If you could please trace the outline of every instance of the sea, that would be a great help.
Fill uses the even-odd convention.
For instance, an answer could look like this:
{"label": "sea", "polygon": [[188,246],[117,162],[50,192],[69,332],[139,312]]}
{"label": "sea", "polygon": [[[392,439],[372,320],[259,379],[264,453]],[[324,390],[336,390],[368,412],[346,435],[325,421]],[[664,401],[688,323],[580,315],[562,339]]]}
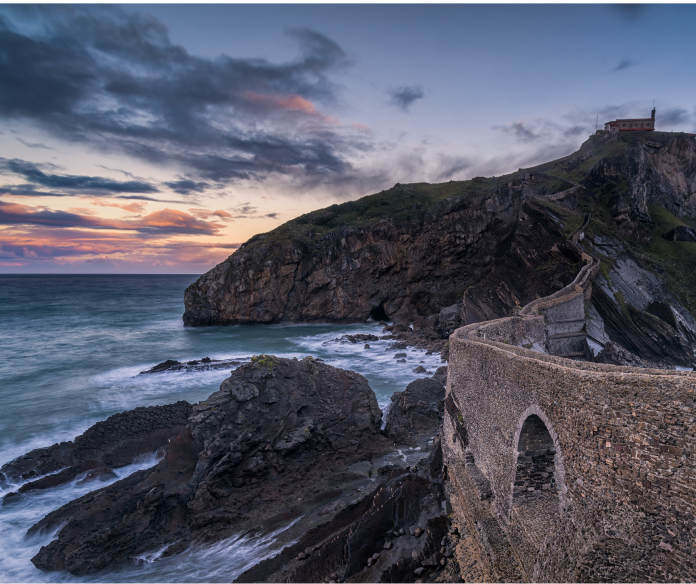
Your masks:
{"label": "sea", "polygon": [[[139,376],[140,372],[168,359],[186,361],[208,357],[215,359],[244,359],[261,353],[297,359],[310,355],[334,366],[358,372],[367,378],[384,412],[393,393],[419,377],[412,369],[422,364],[432,374],[441,364],[438,355],[425,355],[424,351],[407,349],[407,363],[398,363],[386,340],[371,342],[368,350],[363,345],[330,342],[346,334],[364,333],[381,334],[383,329],[375,322],[349,325],[253,325],[195,328],[183,327],[183,291],[198,277],[193,275],[0,275],[0,466],[33,449],[72,439],[95,423],[111,415],[138,407],[164,404],[185,400],[195,404],[217,390],[230,371],[170,372]],[[112,568],[87,576],[76,576],[63,572],[41,572],[29,562],[42,545],[49,543],[56,533],[26,537],[27,529],[50,512],[93,489],[102,488],[110,483],[99,482],[83,484],[72,483],[41,492],[30,493],[15,502],[0,505],[0,582],[228,582],[256,563],[279,552],[280,532],[249,539],[243,533],[205,548],[192,549],[176,556],[157,559],[156,554],[142,557],[131,565]],[[154,453],[116,471],[117,480],[157,463]],[[0,499],[21,484],[0,486]]]}

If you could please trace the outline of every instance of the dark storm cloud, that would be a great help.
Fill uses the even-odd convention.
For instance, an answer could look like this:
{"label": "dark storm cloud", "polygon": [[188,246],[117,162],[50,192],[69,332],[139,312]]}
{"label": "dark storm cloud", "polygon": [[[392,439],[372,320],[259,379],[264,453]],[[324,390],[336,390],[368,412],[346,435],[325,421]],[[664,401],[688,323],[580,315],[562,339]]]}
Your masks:
{"label": "dark storm cloud", "polygon": [[461,177],[464,173],[475,165],[475,161],[469,158],[463,157],[456,157],[441,155],[438,160],[439,164],[436,173],[436,181],[445,181],[453,179],[456,176]]}
{"label": "dark storm cloud", "polygon": [[416,101],[423,98],[425,94],[420,86],[404,86],[397,89],[389,91],[390,99],[390,103],[395,106],[404,111],[408,111],[411,105]]}
{"label": "dark storm cloud", "polygon": [[166,27],[153,17],[109,6],[39,6],[6,8],[33,24],[25,30],[12,25],[8,20],[0,20],[0,118],[30,120],[60,138],[91,144],[106,150],[118,150],[154,163],[177,163],[204,180],[261,179],[273,172],[294,176],[341,175],[351,170],[344,158],[351,151],[371,147],[364,140],[346,136],[343,129],[327,122],[314,104],[335,102],[335,88],[328,76],[350,64],[339,44],[313,30],[289,30],[299,47],[299,56],[293,61],[277,64],[261,59],[236,59],[223,54],[214,59],[195,57],[169,40]]}
{"label": "dark storm cloud", "polygon": [[624,59],[611,71],[616,72],[617,72],[625,70],[636,65],[636,64],[633,60],[626,58],[628,59]]}
{"label": "dark storm cloud", "polygon": [[588,127],[579,125],[576,125],[571,127],[564,130],[563,135],[567,137],[576,137],[588,133]]}

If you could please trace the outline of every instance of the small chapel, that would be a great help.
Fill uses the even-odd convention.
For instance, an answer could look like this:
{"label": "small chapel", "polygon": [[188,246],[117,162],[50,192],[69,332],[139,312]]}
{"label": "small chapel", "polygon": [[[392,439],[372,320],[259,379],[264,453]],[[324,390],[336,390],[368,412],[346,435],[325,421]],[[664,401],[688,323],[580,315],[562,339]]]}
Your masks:
{"label": "small chapel", "polygon": [[616,132],[639,131],[655,131],[655,119],[656,109],[653,107],[650,118],[628,119],[619,119],[605,123],[604,127],[605,131]]}

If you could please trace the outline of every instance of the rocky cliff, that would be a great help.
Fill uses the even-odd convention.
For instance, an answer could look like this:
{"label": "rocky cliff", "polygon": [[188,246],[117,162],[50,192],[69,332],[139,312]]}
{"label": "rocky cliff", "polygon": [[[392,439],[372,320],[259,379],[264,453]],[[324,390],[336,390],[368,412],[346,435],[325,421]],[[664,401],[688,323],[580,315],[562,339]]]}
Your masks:
{"label": "rocky cliff", "polygon": [[[571,280],[577,257],[562,248],[564,226],[547,214],[553,205],[582,207],[586,199],[599,203],[626,235],[638,224],[651,221],[650,204],[657,204],[678,218],[696,217],[696,144],[691,136],[655,133],[629,135],[598,135],[587,141],[577,153],[554,162],[501,177],[432,185],[428,184],[396,185],[387,191],[304,215],[269,233],[256,236],[186,290],[184,323],[191,326],[218,324],[295,322],[359,322],[371,317],[406,322],[434,314],[460,300],[467,289],[481,284],[494,267],[510,284],[503,310],[550,292]],[[474,301],[474,310],[492,310],[485,318],[501,311],[492,305]],[[555,262],[556,277],[547,277]]]}
{"label": "rocky cliff", "polygon": [[465,183],[399,185],[376,195],[311,213],[289,222],[272,232],[256,236],[186,290],[184,322],[188,325],[295,322],[364,322],[369,316],[407,321],[419,316],[428,316],[455,302],[467,287],[480,279],[507,248],[516,228],[522,199],[509,185],[491,178]]}
{"label": "rocky cliff", "polygon": [[[593,355],[610,341],[652,365],[692,365],[696,324],[691,314],[696,308],[696,245],[689,236],[696,227],[696,143],[693,136],[653,132],[614,134],[599,131],[570,156],[502,177],[441,184],[397,185],[388,191],[304,215],[269,233],[255,237],[186,290],[184,322],[188,325],[289,322],[361,322],[370,317],[414,325],[414,331],[432,331],[445,339],[457,326],[509,315],[528,302],[550,294],[570,283],[582,264],[582,248],[602,260],[602,275],[590,300],[605,332],[591,340]],[[624,354],[612,348],[603,356]],[[632,286],[641,292],[626,293]]]}

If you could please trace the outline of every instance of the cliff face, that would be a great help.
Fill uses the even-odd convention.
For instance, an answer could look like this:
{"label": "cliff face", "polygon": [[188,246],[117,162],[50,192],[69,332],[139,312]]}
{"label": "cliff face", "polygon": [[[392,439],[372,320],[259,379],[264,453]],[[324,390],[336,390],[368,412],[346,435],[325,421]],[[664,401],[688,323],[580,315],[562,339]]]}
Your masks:
{"label": "cliff face", "polygon": [[[427,316],[456,301],[466,288],[481,278],[507,249],[516,228],[522,198],[520,189],[483,182],[473,193],[465,192],[455,183],[450,187],[451,195],[433,205],[428,185],[396,186],[389,191],[368,198],[367,212],[379,210],[379,216],[364,218],[364,214],[351,224],[331,227],[331,221],[341,224],[354,202],[306,215],[270,233],[254,237],[225,261],[203,276],[186,290],[184,324],[189,325],[295,322],[361,322],[370,317],[407,321],[419,316]],[[405,209],[401,205],[405,196],[411,204]]]}
{"label": "cliff face", "polygon": [[[503,177],[440,184],[398,185],[381,193],[307,214],[268,233],[256,236],[186,290],[184,324],[191,326],[223,324],[297,322],[362,322],[369,317],[415,323],[443,321],[442,309],[449,310],[444,334],[460,324],[509,315],[515,307],[549,294],[569,283],[579,269],[581,256],[564,242],[581,223],[585,212],[592,212],[593,220],[587,230],[592,249],[606,260],[609,272],[617,255],[602,255],[602,242],[613,241],[629,254],[645,253],[640,266],[650,270],[658,264],[661,277],[690,311],[688,297],[696,283],[676,265],[672,247],[693,244],[660,238],[670,229],[696,227],[696,142],[692,136],[654,132],[626,135],[601,134],[590,138],[575,154]],[[659,235],[662,247],[653,242]]]}
{"label": "cliff face", "polygon": [[657,203],[677,217],[689,216],[696,217],[696,142],[693,137],[659,133],[645,134],[639,139],[623,140],[621,136],[612,135],[611,140],[630,146],[618,156],[603,158],[590,169],[585,184],[590,187],[597,187],[603,192],[611,194],[609,205],[617,222],[630,221],[650,221],[649,203]]}

